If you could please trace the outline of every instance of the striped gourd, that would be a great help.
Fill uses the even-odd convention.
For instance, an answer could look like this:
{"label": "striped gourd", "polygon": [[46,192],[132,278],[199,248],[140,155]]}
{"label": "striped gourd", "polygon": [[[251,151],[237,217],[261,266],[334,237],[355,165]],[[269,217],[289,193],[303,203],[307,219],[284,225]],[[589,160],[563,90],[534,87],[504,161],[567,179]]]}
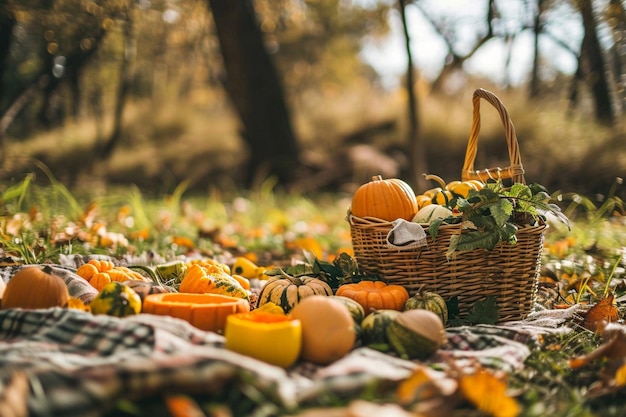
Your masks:
{"label": "striped gourd", "polygon": [[319,295],[332,296],[333,292],[330,286],[323,280],[313,277],[304,276],[300,277],[296,277],[285,275],[275,276],[267,280],[258,297],[257,308],[269,302],[279,305],[285,313],[289,313],[294,306],[301,300],[312,295]]}
{"label": "striped gourd", "polygon": [[420,290],[412,297],[407,300],[403,308],[403,311],[417,309],[424,309],[433,312],[439,316],[444,324],[447,323],[448,317],[448,309],[445,300],[436,292]]}
{"label": "striped gourd", "polygon": [[191,265],[186,271],[184,276],[178,289],[180,293],[206,293],[219,294],[249,300],[250,296],[247,290],[234,278],[225,272],[220,266],[214,265],[203,266],[197,263]]}
{"label": "striped gourd", "polygon": [[356,301],[348,297],[334,295],[330,297],[343,303],[347,307],[351,314],[354,320],[355,324],[360,325],[364,318],[365,314],[363,307]]}
{"label": "striped gourd", "polygon": [[105,286],[94,298],[89,305],[90,309],[93,314],[103,314],[120,317],[123,317],[141,313],[142,301],[139,295],[131,288],[119,282],[113,281]]}
{"label": "striped gourd", "polygon": [[389,325],[401,312],[397,310],[385,309],[381,310],[375,310],[364,318],[361,324],[361,340],[364,346],[377,345],[379,346],[388,343],[386,332],[386,330]]}
{"label": "striped gourd", "polygon": [[438,315],[430,311],[423,309],[415,309],[402,312],[390,322],[386,329],[387,340],[395,352],[403,359],[412,359],[425,360],[446,343],[447,337],[444,326]]}

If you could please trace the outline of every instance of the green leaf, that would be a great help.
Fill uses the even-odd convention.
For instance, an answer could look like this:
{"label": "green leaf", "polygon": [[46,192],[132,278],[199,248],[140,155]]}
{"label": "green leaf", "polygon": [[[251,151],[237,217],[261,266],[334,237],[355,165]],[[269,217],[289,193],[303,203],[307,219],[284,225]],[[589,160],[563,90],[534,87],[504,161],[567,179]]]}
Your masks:
{"label": "green leaf", "polygon": [[496,223],[499,227],[503,227],[509,220],[513,212],[513,205],[510,200],[504,198],[500,198],[497,204],[490,206],[490,212]]}
{"label": "green leaf", "polygon": [[429,225],[428,230],[430,235],[433,240],[436,239],[439,229],[439,228],[444,221],[445,220],[441,218],[437,218],[432,221]]}
{"label": "green leaf", "polygon": [[547,192],[541,191],[536,194],[532,195],[531,199],[535,204],[542,203],[548,203],[551,199],[551,198]]}
{"label": "green leaf", "polygon": [[344,272],[340,267],[325,261],[321,261],[315,258],[312,268],[312,274],[322,279],[329,284],[332,289],[335,290],[343,283],[346,276]]}
{"label": "green leaf", "polygon": [[519,183],[514,183],[511,187],[506,193],[507,197],[508,196],[519,198],[531,198],[532,196],[532,191],[527,185]]}
{"label": "green leaf", "polygon": [[476,198],[477,194],[472,194],[473,191],[473,193],[477,193],[477,191],[475,190],[471,190],[469,196],[468,194],[468,199],[460,198],[457,199],[457,207],[459,211],[464,212],[473,207],[469,200],[469,198],[473,198],[472,197]]}
{"label": "green leaf", "polygon": [[[469,251],[482,248],[489,250],[493,250],[496,245],[500,242],[501,235],[499,230],[495,229],[496,230],[482,231],[476,231],[466,232],[460,235],[455,243],[455,251]],[[452,237],[451,239],[451,247],[452,245]]]}
{"label": "green leaf", "polygon": [[358,265],[356,259],[344,252],[343,252],[333,261],[333,265],[341,270],[344,276],[349,276],[358,273]]}
{"label": "green leaf", "polygon": [[449,299],[445,301],[448,312],[450,318],[458,318],[458,317],[460,313],[458,296],[453,296],[449,298]]}
{"label": "green leaf", "polygon": [[495,296],[490,295],[481,300],[475,302],[467,317],[467,321],[473,324],[497,324],[499,309],[497,305]]}

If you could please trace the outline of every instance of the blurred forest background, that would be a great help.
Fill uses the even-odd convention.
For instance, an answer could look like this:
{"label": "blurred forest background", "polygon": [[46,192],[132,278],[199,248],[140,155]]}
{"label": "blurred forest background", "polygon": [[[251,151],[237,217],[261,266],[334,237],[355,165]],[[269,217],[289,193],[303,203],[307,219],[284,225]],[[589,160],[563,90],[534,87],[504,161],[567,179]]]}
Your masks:
{"label": "blurred forest background", "polygon": [[[350,191],[376,174],[401,177],[421,191],[434,185],[424,183],[422,172],[435,173],[447,180],[459,179],[472,119],[472,93],[477,87],[494,91],[505,104],[515,125],[528,182],[539,182],[552,191],[576,192],[601,198],[626,171],[626,14],[623,0],[471,0],[471,15],[454,6],[464,2],[421,0],[0,0],[0,178],[8,181],[46,168],[69,187],[102,194],[116,184],[135,184],[148,192],[167,193],[186,180],[195,191],[253,189],[270,180],[292,192]],[[508,165],[503,129],[495,110],[482,104],[483,119],[476,168]],[[391,87],[363,51],[369,46],[388,41],[394,27],[406,69]],[[430,49],[432,40],[411,35],[419,32],[407,17],[408,12],[419,14],[443,52],[439,67],[427,74],[420,69],[419,53]],[[514,81],[518,40],[527,39],[528,70]],[[502,68],[500,78],[486,76],[471,69],[481,65]],[[573,64],[568,72],[557,62],[565,55]]]}

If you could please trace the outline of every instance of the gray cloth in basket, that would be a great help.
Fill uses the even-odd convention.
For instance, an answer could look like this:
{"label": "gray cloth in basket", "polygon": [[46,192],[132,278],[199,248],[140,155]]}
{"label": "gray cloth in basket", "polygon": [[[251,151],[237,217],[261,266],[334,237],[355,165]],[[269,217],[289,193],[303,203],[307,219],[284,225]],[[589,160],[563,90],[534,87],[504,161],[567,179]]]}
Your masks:
{"label": "gray cloth in basket", "polygon": [[427,237],[425,232],[421,225],[417,223],[407,221],[403,219],[398,219],[392,222],[393,226],[389,232],[386,241],[388,246],[405,249],[426,246],[427,242]]}

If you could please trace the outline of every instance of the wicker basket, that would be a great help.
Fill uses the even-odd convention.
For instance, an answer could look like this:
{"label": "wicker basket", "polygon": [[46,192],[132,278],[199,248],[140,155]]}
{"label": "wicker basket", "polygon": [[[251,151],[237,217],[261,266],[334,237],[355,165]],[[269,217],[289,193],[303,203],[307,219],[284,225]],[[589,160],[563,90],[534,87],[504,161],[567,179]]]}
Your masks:
{"label": "wicker basket", "polygon": [[[412,295],[421,287],[437,292],[445,298],[458,297],[460,317],[465,317],[476,301],[491,295],[495,296],[498,304],[500,321],[519,320],[527,316],[534,307],[544,238],[545,225],[527,226],[517,230],[517,244],[499,243],[493,251],[482,249],[458,252],[451,260],[446,257],[451,236],[461,233],[460,225],[441,225],[435,240],[428,236],[426,246],[401,248],[390,246],[386,240],[394,224],[377,218],[364,218],[348,215],[354,251],[360,270],[365,273],[381,276],[391,283],[403,285]],[[514,128],[506,108],[494,94],[479,88],[473,94],[473,122],[462,173],[462,180],[495,178],[510,179],[514,182],[525,183],[524,173]],[[492,168],[479,171],[473,169],[480,127],[480,101],[481,97],[498,109],[505,130],[511,166],[505,168]]]}

